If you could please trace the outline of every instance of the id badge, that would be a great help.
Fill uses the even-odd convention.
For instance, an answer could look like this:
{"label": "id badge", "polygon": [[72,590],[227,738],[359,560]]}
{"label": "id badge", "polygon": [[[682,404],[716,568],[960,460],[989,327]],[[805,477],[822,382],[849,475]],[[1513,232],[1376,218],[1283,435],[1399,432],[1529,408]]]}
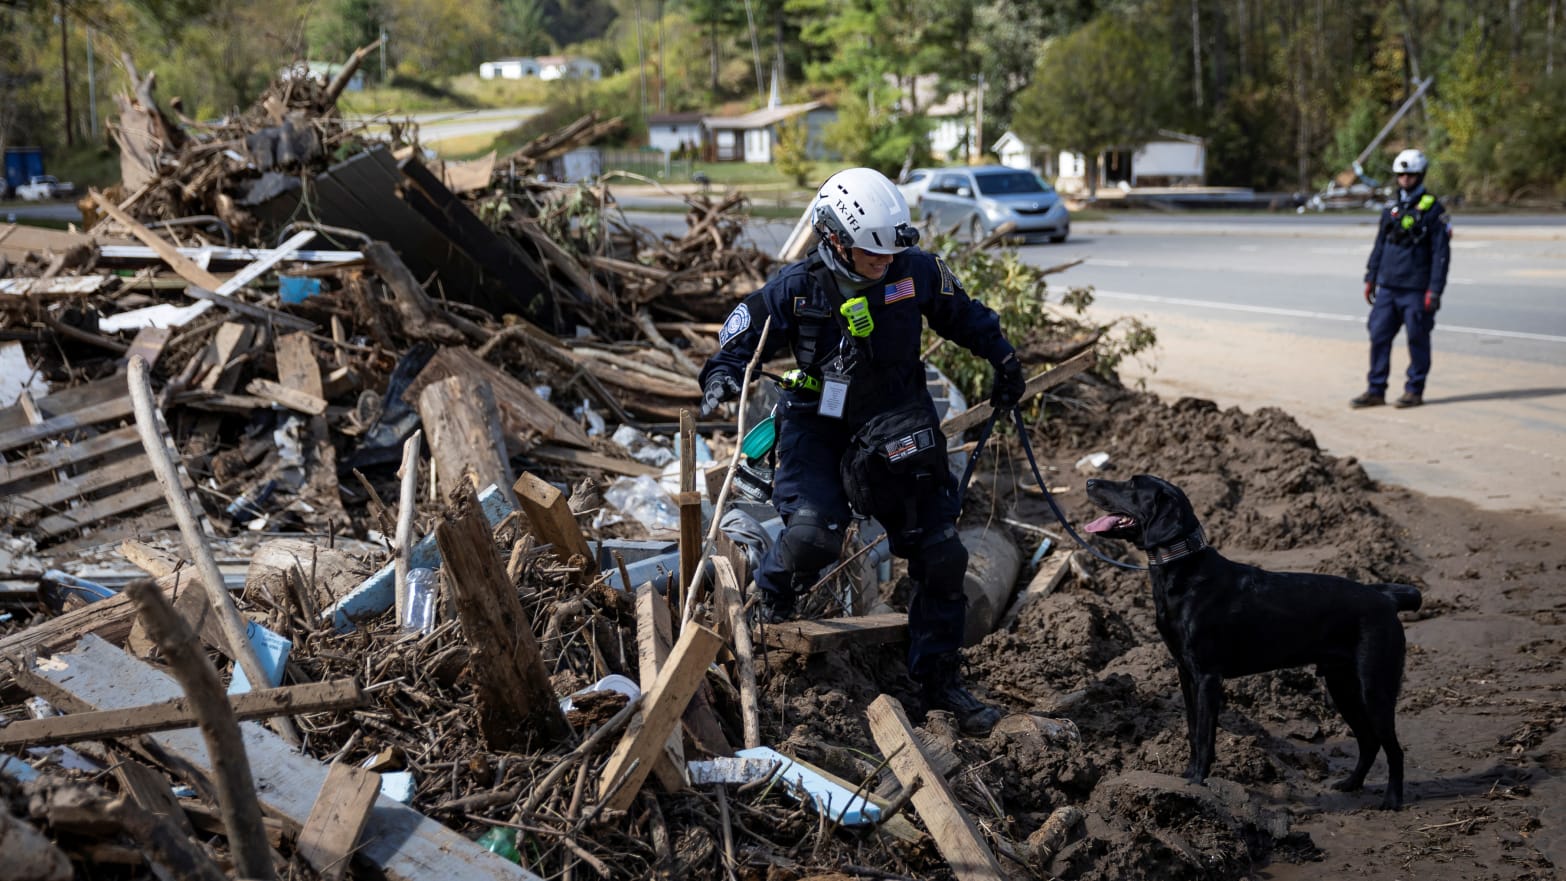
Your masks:
{"label": "id badge", "polygon": [[850,376],[844,373],[828,371],[823,374],[823,383],[818,411],[820,415],[832,418],[842,418],[844,410],[850,380]]}

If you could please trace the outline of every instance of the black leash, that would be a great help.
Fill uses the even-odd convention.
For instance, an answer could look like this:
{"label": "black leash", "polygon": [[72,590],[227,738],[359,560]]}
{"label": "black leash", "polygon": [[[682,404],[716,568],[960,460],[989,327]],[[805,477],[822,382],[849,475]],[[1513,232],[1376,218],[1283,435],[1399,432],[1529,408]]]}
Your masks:
{"label": "black leash", "polygon": [[[1120,568],[1136,571],[1146,571],[1148,567],[1130,564],[1110,558],[1086,542],[1074,529],[1049,490],[1038,465],[1028,437],[1028,432],[1020,408],[1012,408],[1011,412],[1018,430],[1021,443],[1036,481],[1054,515],[1065,530],[1080,546],[1102,561]],[[959,508],[963,500],[981,454],[1002,411],[996,408],[984,424],[973,453],[969,458],[959,490]]]}

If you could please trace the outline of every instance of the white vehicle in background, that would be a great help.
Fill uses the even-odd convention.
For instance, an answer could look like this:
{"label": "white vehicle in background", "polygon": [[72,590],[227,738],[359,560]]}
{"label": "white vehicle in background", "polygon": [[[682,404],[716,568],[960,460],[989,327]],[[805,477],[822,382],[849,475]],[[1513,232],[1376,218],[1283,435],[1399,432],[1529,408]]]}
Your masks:
{"label": "white vehicle in background", "polygon": [[915,212],[919,212],[921,208],[921,200],[928,188],[935,170],[928,168],[914,168],[909,171],[896,185],[903,195],[910,208]]}
{"label": "white vehicle in background", "polygon": [[74,192],[74,185],[68,182],[61,182],[51,175],[32,176],[28,183],[17,187],[16,196],[22,200],[35,201],[67,197]]}

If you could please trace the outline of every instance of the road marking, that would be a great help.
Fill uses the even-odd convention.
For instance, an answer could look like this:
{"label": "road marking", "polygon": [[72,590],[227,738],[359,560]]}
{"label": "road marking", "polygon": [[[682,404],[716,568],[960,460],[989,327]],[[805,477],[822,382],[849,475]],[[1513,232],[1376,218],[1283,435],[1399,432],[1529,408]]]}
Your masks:
{"label": "road marking", "polygon": [[1089,258],[1084,265],[1094,266],[1117,267],[1129,267],[1132,263],[1128,260],[1123,260],[1100,258]]}
{"label": "road marking", "polygon": [[[1365,322],[1365,316],[1261,306],[1115,291],[1094,290],[1094,297],[1182,306],[1214,310],[1357,323]],[[1438,329],[1444,333],[1459,333],[1485,337],[1497,337],[1559,343],[1566,343],[1566,336],[1438,324]]]}

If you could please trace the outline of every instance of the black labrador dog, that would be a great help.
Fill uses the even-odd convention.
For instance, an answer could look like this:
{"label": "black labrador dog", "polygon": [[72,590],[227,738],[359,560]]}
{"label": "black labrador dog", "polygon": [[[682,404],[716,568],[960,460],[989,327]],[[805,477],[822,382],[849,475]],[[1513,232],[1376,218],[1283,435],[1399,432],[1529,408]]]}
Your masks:
{"label": "black labrador dog", "polygon": [[1179,488],[1160,478],[1140,474],[1128,481],[1088,480],[1087,498],[1109,514],[1083,526],[1086,532],[1129,540],[1147,552],[1158,630],[1176,662],[1187,718],[1190,761],[1183,776],[1194,783],[1204,781],[1214,761],[1217,721],[1223,702],[1222,679],[1315,663],[1333,700],[1358,741],[1359,755],[1354,771],[1333,786],[1342,791],[1359,791],[1380,749],[1386,751],[1389,779],[1381,809],[1394,811],[1403,805],[1404,762],[1395,727],[1395,708],[1403,672],[1405,637],[1397,612],[1419,609],[1422,594],[1413,586],[1398,584],[1367,585],[1332,575],[1272,572],[1230,561],[1208,546],[1189,500]]}

